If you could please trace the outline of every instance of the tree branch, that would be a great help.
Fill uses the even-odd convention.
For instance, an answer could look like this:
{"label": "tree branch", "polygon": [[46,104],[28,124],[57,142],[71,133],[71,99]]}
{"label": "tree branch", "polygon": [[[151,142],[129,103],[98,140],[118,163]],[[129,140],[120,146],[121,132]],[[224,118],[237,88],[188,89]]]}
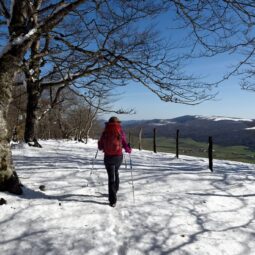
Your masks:
{"label": "tree branch", "polygon": [[5,18],[9,20],[11,18],[10,15],[10,14],[7,9],[3,1],[4,0],[0,0],[0,5],[1,9],[0,7],[2,13]]}

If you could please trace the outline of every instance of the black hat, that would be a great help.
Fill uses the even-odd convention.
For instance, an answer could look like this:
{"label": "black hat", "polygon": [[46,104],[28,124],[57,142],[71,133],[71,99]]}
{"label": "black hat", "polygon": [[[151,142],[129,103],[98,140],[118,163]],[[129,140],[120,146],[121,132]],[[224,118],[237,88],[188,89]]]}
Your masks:
{"label": "black hat", "polygon": [[115,116],[111,117],[108,121],[108,123],[115,123],[113,122],[121,123],[121,121],[116,117]]}

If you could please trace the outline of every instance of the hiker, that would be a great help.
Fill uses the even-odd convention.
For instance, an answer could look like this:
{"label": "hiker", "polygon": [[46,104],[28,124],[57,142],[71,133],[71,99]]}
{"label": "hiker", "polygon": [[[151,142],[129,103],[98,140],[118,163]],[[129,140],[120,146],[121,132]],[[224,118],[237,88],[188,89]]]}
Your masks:
{"label": "hiker", "polygon": [[98,149],[103,150],[104,154],[104,163],[107,171],[108,177],[108,184],[109,200],[110,206],[114,207],[116,206],[117,198],[116,194],[119,188],[119,173],[118,171],[123,160],[123,156],[122,149],[124,149],[126,153],[131,153],[131,149],[130,145],[126,142],[126,136],[121,127],[121,123],[117,117],[111,117],[107,123],[105,123],[105,128],[98,143]]}

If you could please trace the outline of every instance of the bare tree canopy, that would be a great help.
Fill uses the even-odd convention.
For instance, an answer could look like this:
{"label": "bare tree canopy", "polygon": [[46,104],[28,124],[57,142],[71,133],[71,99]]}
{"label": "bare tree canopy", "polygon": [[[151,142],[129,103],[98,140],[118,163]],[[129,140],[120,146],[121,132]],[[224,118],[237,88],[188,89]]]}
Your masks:
{"label": "bare tree canopy", "polygon": [[[24,137],[26,142],[31,142],[36,139],[36,128],[38,117],[38,106],[41,95],[44,90],[53,87],[76,86],[85,96],[91,92],[96,93],[111,90],[117,87],[127,85],[131,80],[144,86],[159,97],[162,101],[189,104],[196,104],[211,98],[208,92],[208,85],[203,84],[191,75],[187,75],[182,71],[184,59],[176,54],[176,49],[163,41],[147,20],[167,10],[164,1],[86,1],[67,16],[51,30],[46,25],[43,31],[40,27],[57,11],[67,5],[62,1],[58,3],[47,1],[47,6],[43,0],[40,5],[36,4],[30,6],[29,10],[32,14],[32,22],[30,26],[38,28],[34,30],[35,35],[30,47],[23,59],[22,69],[25,74],[28,94],[26,127]],[[39,36],[35,36],[38,29],[42,32]],[[126,113],[127,111],[120,110],[119,113]]]}
{"label": "bare tree canopy", "polygon": [[220,53],[234,54],[240,57],[240,61],[236,63],[233,63],[233,66],[227,74],[223,77],[223,80],[227,79],[232,75],[240,75],[242,81],[240,86],[244,89],[255,91],[254,75],[255,47],[255,2],[252,0],[207,0],[181,1],[169,0],[168,2],[170,6],[176,8],[175,14],[178,21],[182,21],[180,28],[184,27],[190,31],[189,38],[193,38],[190,42],[192,53],[199,57],[200,56],[213,56]]}
{"label": "bare tree canopy", "polygon": [[[103,1],[93,9],[89,4],[86,9],[78,10],[73,14],[63,23],[63,27],[58,27],[51,32],[50,55],[46,60],[54,63],[51,69],[40,79],[42,88],[46,88],[50,86],[57,86],[75,81],[79,79],[86,79],[87,89],[93,89],[95,82],[104,83],[105,87],[113,88],[117,86],[122,86],[126,84],[131,80],[141,84],[146,87],[165,101],[189,104],[195,104],[209,98],[205,92],[206,86],[182,72],[182,59],[176,55],[176,49],[162,41],[159,34],[154,31],[149,24],[146,26],[141,22],[145,17],[157,15],[159,11],[164,11],[165,5],[160,1]],[[63,74],[59,79],[53,80],[52,75],[57,71]]]}

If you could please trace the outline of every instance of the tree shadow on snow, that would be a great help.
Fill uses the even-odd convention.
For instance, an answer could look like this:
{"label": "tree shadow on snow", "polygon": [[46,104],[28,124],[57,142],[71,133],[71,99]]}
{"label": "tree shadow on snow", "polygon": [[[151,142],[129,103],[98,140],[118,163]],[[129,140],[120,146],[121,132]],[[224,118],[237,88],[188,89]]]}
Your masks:
{"label": "tree shadow on snow", "polygon": [[[24,194],[20,197],[22,198],[25,199],[41,199],[52,200],[56,200],[60,202],[66,201],[71,202],[90,203],[92,203],[102,205],[108,205],[108,203],[104,202],[96,201],[100,198],[105,197],[105,194],[95,195],[74,194],[54,195],[48,195],[43,192],[39,191],[33,190],[27,187],[23,187]],[[95,198],[95,200],[90,199],[92,198]],[[91,198],[89,199],[83,199],[85,198]]]}
{"label": "tree shadow on snow", "polygon": [[[208,168],[208,163],[205,159],[187,158],[179,159],[156,156],[152,155],[144,157],[136,153],[132,156],[133,170],[133,177],[138,206],[130,208],[124,205],[121,209],[124,214],[119,216],[126,227],[125,242],[118,249],[118,254],[123,255],[128,253],[129,245],[142,244],[135,247],[142,254],[148,255],[152,253],[166,255],[175,252],[182,254],[192,254],[189,247],[205,247],[209,245],[214,246],[217,242],[211,244],[206,241],[209,237],[209,241],[229,235],[237,243],[241,246],[240,254],[251,254],[255,228],[254,224],[255,213],[252,201],[255,195],[251,188],[255,178],[255,170],[249,165],[227,162],[215,161],[214,166],[215,172],[211,173]],[[74,177],[75,170],[74,165],[81,166],[92,163],[91,158],[80,155],[69,158],[68,151],[66,155],[62,154],[57,157],[48,158],[44,155],[41,159],[33,158],[32,165],[28,158],[18,159],[18,168],[23,172],[30,173],[24,166],[38,167],[38,160],[49,163],[43,165],[40,171],[48,171],[47,167],[51,167],[55,171],[59,171],[61,165],[60,171],[71,170],[70,177]],[[41,199],[85,203],[91,203],[105,205],[109,203],[97,201],[101,198],[106,198],[107,194],[97,192],[98,195],[74,194],[52,195],[24,187],[24,199]],[[128,165],[126,170],[124,162],[120,171],[121,189],[126,194],[131,194],[131,186],[126,184],[131,180],[129,160],[126,159]],[[101,158],[96,160],[95,165],[103,165]],[[242,186],[244,182],[248,184],[247,188]],[[217,249],[218,253],[227,251]],[[244,216],[239,220],[238,215]],[[174,183],[180,187],[173,187]],[[59,179],[63,178],[62,173]],[[99,178],[99,174],[94,179]],[[150,186],[151,184],[159,187]]]}

